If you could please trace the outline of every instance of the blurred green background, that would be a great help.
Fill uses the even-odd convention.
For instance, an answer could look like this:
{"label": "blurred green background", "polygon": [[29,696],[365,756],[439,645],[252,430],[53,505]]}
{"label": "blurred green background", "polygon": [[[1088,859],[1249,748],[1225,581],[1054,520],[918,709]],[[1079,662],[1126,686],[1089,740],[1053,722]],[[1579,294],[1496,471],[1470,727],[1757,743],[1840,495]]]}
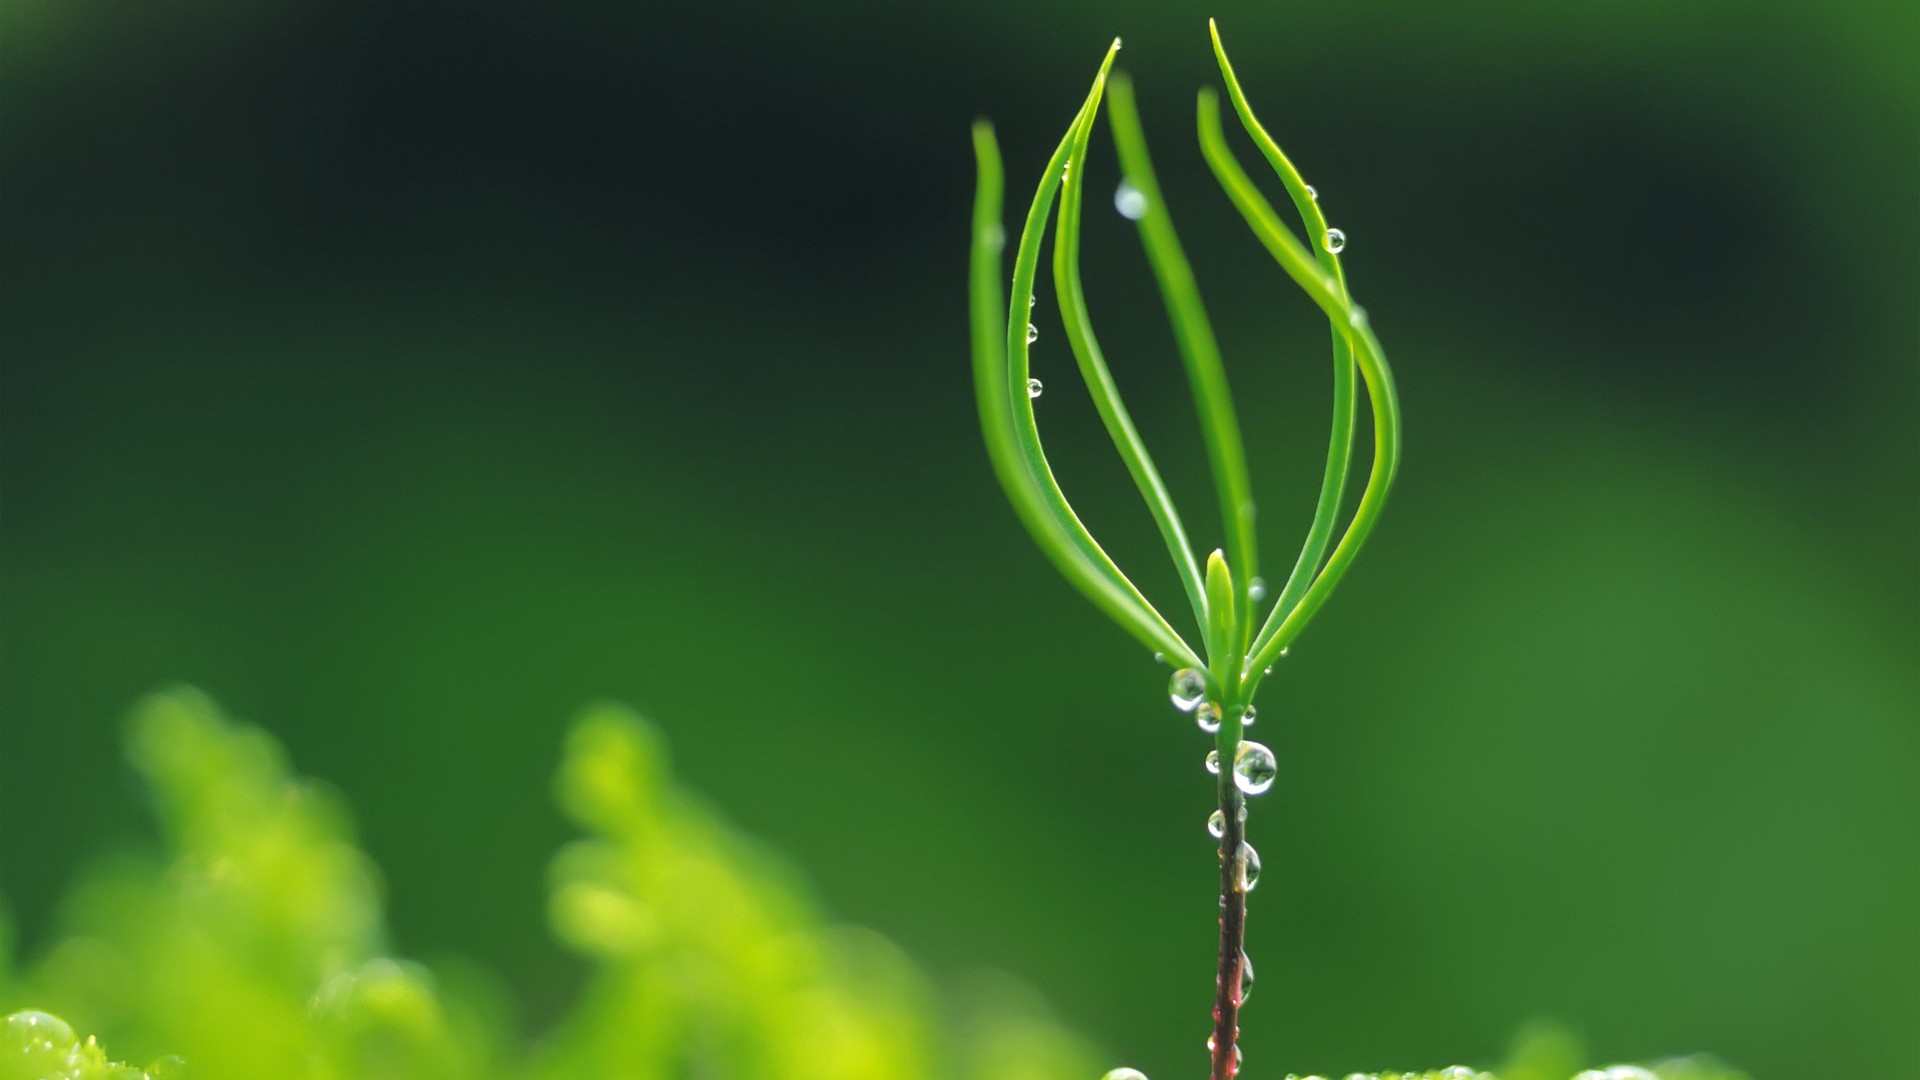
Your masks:
{"label": "blurred green background", "polygon": [[[1215,904],[1202,738],[1165,704],[1161,669],[1057,580],[1007,510],[981,451],[968,378],[964,294],[972,118],[996,120],[1019,206],[1114,33],[1124,35],[1164,184],[1222,336],[1249,440],[1269,564],[1289,563],[1318,484],[1329,385],[1323,328],[1215,191],[1193,146],[1192,92],[1214,82],[1204,17],[1217,15],[1254,103],[1350,238],[1346,268],[1397,368],[1408,457],[1381,532],[1260,702],[1283,777],[1249,825],[1267,865],[1249,926],[1261,980],[1243,1040],[1250,1064],[1277,1073],[1493,1058],[1529,1017],[1559,1017],[1586,1034],[1598,1060],[1709,1048],[1765,1077],[1920,1076],[1920,439],[1920,14],[1898,3],[1277,4],[665,5],[19,1],[0,21],[0,880],[30,952],[85,854],[149,834],[118,746],[123,711],[152,686],[188,678],[284,739],[298,767],[342,788],[386,877],[401,951],[475,956],[512,980],[534,1031],[567,1004],[584,970],[545,934],[543,865],[568,831],[548,794],[564,723],[589,698],[630,701],[668,732],[684,779],[801,864],[835,915],[883,930],[938,974],[987,964],[1031,979],[1068,1022],[1156,1077],[1194,1068],[1208,1025]],[[1195,421],[1138,244],[1117,214],[1089,212],[1089,301],[1118,378],[1202,545],[1218,543]],[[1051,456],[1088,521],[1168,612],[1184,606],[1151,526],[1082,393],[1044,294],[1034,361]],[[1101,129],[1096,187],[1118,179]]]}

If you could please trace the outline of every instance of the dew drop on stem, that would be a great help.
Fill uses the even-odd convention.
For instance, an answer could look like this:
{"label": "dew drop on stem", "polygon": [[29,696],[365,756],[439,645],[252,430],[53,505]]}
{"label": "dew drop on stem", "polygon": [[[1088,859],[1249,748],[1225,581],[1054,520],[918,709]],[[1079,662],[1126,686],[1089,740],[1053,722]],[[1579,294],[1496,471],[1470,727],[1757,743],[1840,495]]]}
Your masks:
{"label": "dew drop on stem", "polygon": [[1256,710],[1254,706],[1250,704],[1244,707],[1241,716],[1241,723],[1243,727],[1253,725],[1256,720]]}
{"label": "dew drop on stem", "polygon": [[1245,795],[1256,796],[1262,794],[1271,788],[1277,775],[1277,765],[1273,753],[1263,744],[1252,741],[1242,741],[1236,752],[1233,767],[1235,784]]}
{"label": "dew drop on stem", "polygon": [[1222,717],[1221,709],[1215,703],[1208,701],[1199,705],[1195,711],[1195,717],[1197,725],[1200,731],[1207,734],[1216,734],[1221,727]]}
{"label": "dew drop on stem", "polygon": [[[1210,815],[1207,822],[1207,828],[1210,835],[1217,839],[1223,837],[1225,830],[1225,816],[1223,810],[1215,809]],[[1247,818],[1246,806],[1242,804],[1238,809],[1236,816],[1239,822],[1244,824]]]}
{"label": "dew drop on stem", "polygon": [[1194,711],[1204,698],[1206,690],[1205,676],[1198,670],[1193,668],[1183,668],[1174,672],[1169,681],[1169,694],[1172,704],[1181,711]]}
{"label": "dew drop on stem", "polygon": [[1238,988],[1238,1001],[1243,1004],[1250,994],[1255,982],[1254,968],[1250,957],[1243,951],[1240,958],[1240,970]]}
{"label": "dew drop on stem", "polygon": [[1236,862],[1238,871],[1237,877],[1243,892],[1251,892],[1256,887],[1260,872],[1261,865],[1258,853],[1249,843],[1242,841],[1238,849]]}
{"label": "dew drop on stem", "polygon": [[1208,751],[1205,760],[1205,767],[1208,773],[1216,775],[1220,772],[1220,757],[1218,749]]}
{"label": "dew drop on stem", "polygon": [[1042,394],[1044,389],[1042,381],[1037,378],[1028,378],[1026,386],[1027,392],[1030,399],[1038,399]]}

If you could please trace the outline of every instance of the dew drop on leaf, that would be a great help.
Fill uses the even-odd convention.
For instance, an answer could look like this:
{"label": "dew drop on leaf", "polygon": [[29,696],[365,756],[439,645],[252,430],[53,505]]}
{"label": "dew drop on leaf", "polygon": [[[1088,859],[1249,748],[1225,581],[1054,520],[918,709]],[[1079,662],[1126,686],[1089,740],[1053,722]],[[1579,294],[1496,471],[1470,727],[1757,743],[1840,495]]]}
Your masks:
{"label": "dew drop on leaf", "polygon": [[1305,190],[1310,200],[1317,203],[1318,196],[1317,189],[1312,185],[1305,185]]}
{"label": "dew drop on leaf", "polygon": [[1030,323],[1027,329],[1026,340],[1029,344],[1033,343],[1037,340],[1039,333],[1036,326]]}
{"label": "dew drop on leaf", "polygon": [[1122,1067],[1111,1070],[1105,1074],[1102,1080],[1149,1080],[1146,1075],[1138,1070],[1128,1067]]}
{"label": "dew drop on leaf", "polygon": [[1235,784],[1245,794],[1255,796],[1262,794],[1272,787],[1277,774],[1277,764],[1271,751],[1261,743],[1243,740],[1236,752],[1233,767]]}
{"label": "dew drop on leaf", "polygon": [[1117,211],[1125,218],[1136,221],[1141,220],[1147,212],[1148,204],[1145,195],[1127,181],[1123,179],[1117,187],[1114,194],[1114,204]]}
{"label": "dew drop on leaf", "polygon": [[1347,242],[1344,232],[1337,228],[1328,228],[1323,235],[1323,246],[1328,253],[1337,254],[1343,250]]}
{"label": "dew drop on leaf", "polygon": [[1267,587],[1263,578],[1254,577],[1249,585],[1248,594],[1251,601],[1257,603],[1265,599],[1267,592]]}
{"label": "dew drop on leaf", "polygon": [[1204,698],[1206,687],[1204,675],[1198,670],[1193,668],[1183,668],[1174,672],[1169,681],[1169,694],[1172,704],[1181,711],[1194,711]]}
{"label": "dew drop on leaf", "polygon": [[1036,378],[1029,378],[1026,385],[1027,392],[1030,399],[1037,399],[1042,395],[1044,387],[1040,379]]}
{"label": "dew drop on leaf", "polygon": [[1250,704],[1244,707],[1241,717],[1241,722],[1243,726],[1250,726],[1254,724],[1256,719],[1256,710],[1254,706]]}

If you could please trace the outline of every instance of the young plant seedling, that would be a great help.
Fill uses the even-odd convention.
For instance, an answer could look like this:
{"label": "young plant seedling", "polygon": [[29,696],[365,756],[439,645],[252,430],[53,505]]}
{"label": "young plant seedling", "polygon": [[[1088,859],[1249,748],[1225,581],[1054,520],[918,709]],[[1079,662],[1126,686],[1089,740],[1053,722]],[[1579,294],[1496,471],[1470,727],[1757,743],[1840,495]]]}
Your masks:
{"label": "young plant seedling", "polygon": [[[1334,376],[1331,438],[1314,516],[1288,578],[1271,599],[1258,574],[1255,516],[1242,440],[1219,349],[1152,167],[1129,81],[1110,67],[1121,42],[1113,41],[1086,99],[1042,173],[1016,247],[1010,297],[1003,303],[1002,164],[990,124],[973,127],[978,173],[971,256],[972,355],[981,423],[993,468],[1022,522],[1067,581],[1158,657],[1174,665],[1169,696],[1214,742],[1206,767],[1218,776],[1218,805],[1207,825],[1219,842],[1221,914],[1210,1077],[1225,1080],[1239,1071],[1238,1017],[1254,975],[1244,949],[1246,898],[1258,881],[1259,858],[1245,839],[1246,799],[1269,791],[1278,772],[1272,751],[1243,735],[1255,719],[1254,698],[1267,674],[1330,597],[1377,522],[1399,461],[1400,419],[1391,373],[1363,309],[1351,301],[1339,257],[1346,236],[1326,223],[1316,194],[1253,115],[1214,28],[1213,47],[1233,108],[1291,198],[1313,246],[1301,243],[1255,186],[1226,145],[1217,97],[1204,89],[1197,104],[1201,152],[1226,195],[1279,265],[1329,319]],[[1134,222],[1165,304],[1196,405],[1226,537],[1201,567],[1176,508],[1118,393],[1091,325],[1080,275],[1080,237],[1089,139],[1103,96],[1110,90],[1109,120],[1124,178],[1114,195],[1115,209]],[[1037,335],[1028,319],[1045,227],[1057,200],[1052,272],[1067,340],[1103,423],[1158,526],[1199,628],[1201,649],[1197,651],[1141,593],[1082,524],[1057,483],[1042,447],[1034,410],[1043,386],[1029,374],[1029,348]],[[1373,461],[1361,498],[1337,544],[1332,543],[1347,482],[1354,438],[1356,371],[1371,404]],[[1121,1068],[1108,1080],[1141,1080],[1137,1071]]]}

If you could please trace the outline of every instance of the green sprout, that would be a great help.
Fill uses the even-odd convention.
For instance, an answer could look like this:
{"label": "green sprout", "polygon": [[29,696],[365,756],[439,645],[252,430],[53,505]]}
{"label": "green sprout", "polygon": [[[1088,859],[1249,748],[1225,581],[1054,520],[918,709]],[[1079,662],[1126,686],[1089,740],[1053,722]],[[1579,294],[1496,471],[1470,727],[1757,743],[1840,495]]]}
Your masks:
{"label": "green sprout", "polygon": [[[1211,1076],[1222,1080],[1238,1072],[1238,1011],[1252,980],[1243,947],[1246,892],[1257,882],[1258,857],[1244,839],[1245,798],[1270,788],[1276,767],[1269,749],[1243,737],[1261,683],[1337,587],[1376,524],[1399,463],[1400,419],[1391,373],[1363,309],[1351,300],[1339,257],[1345,235],[1327,224],[1315,192],[1255,118],[1213,26],[1213,46],[1234,110],[1293,201],[1313,249],[1286,226],[1228,149],[1215,94],[1203,89],[1197,102],[1201,152],[1228,198],[1282,269],[1329,319],[1334,369],[1334,403],[1328,455],[1315,513],[1289,577],[1268,606],[1259,574],[1254,506],[1240,431],[1218,345],[1153,170],[1128,79],[1110,69],[1121,42],[1114,40],[1080,109],[1043,171],[1016,248],[1009,299],[1001,298],[1003,168],[991,125],[981,121],[973,129],[978,171],[971,254],[971,326],[975,384],[985,442],[997,477],[1034,540],[1069,582],[1147,648],[1175,665],[1170,696],[1216,739],[1208,767],[1219,774],[1219,808],[1208,824],[1220,841],[1222,915]],[[1080,276],[1080,236],[1089,138],[1100,103],[1110,88],[1109,120],[1124,179],[1114,198],[1117,210],[1134,221],[1166,307],[1195,401],[1226,540],[1201,566],[1171,497],[1129,416],[1093,332]],[[1068,342],[1103,423],[1155,521],[1188,596],[1202,648],[1194,649],[1109,557],[1066,500],[1043,450],[1033,406],[1042,386],[1029,375],[1030,311],[1046,221],[1058,200],[1052,271]],[[1356,371],[1368,394],[1374,435],[1373,462],[1362,496],[1337,544],[1332,543],[1347,483],[1354,436]]]}

